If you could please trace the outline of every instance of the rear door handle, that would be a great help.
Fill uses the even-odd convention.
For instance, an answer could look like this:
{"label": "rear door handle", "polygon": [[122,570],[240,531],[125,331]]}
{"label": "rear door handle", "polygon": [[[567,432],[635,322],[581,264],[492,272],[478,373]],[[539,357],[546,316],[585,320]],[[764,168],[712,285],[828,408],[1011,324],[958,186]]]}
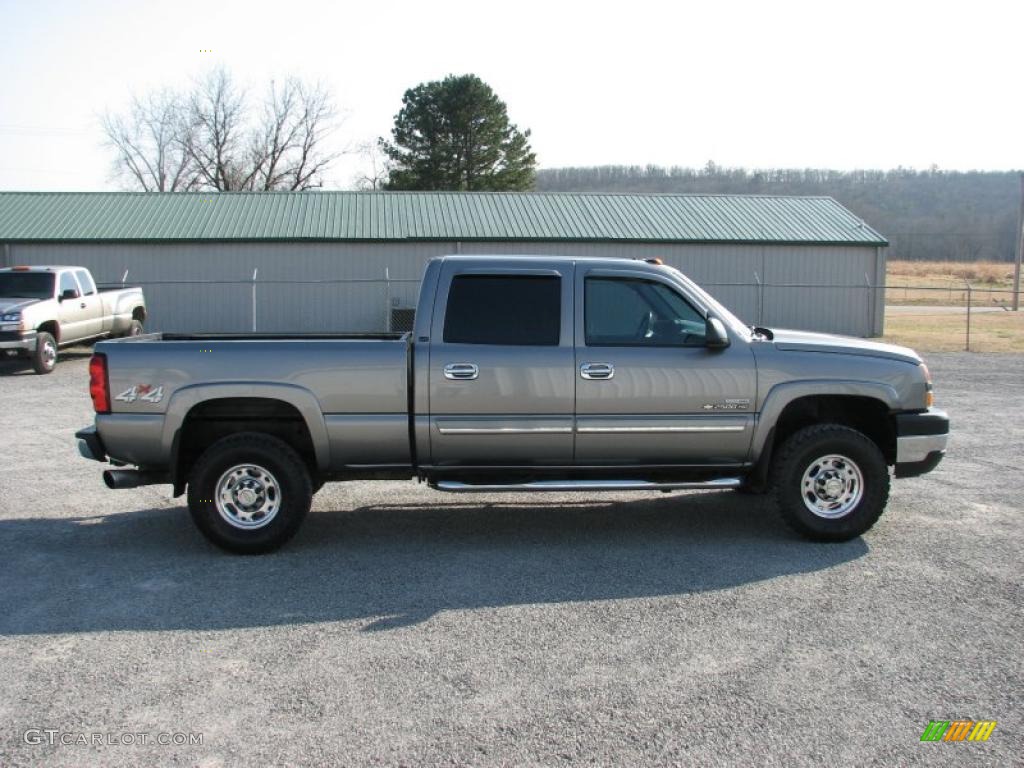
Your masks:
{"label": "rear door handle", "polygon": [[478,378],[479,370],[477,364],[467,363],[451,363],[444,366],[443,371],[445,378],[452,380],[474,380]]}
{"label": "rear door handle", "polygon": [[591,380],[602,379],[611,379],[614,375],[614,366],[609,363],[583,363],[580,367],[580,374],[582,378]]}

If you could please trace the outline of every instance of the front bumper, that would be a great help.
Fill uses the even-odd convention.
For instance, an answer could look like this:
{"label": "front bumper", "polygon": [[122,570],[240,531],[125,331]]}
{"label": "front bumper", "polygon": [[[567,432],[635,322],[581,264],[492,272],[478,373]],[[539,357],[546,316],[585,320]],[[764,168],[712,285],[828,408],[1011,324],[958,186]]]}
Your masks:
{"label": "front bumper", "polygon": [[36,348],[37,332],[34,330],[29,331],[7,330],[0,327],[0,350],[13,350],[34,351]]}
{"label": "front bumper", "polygon": [[949,420],[947,414],[943,411],[933,408],[923,412],[896,415],[897,439],[897,452],[895,470],[896,477],[901,478],[918,476],[931,471],[940,463],[945,454],[949,436]]}
{"label": "front bumper", "polygon": [[78,449],[80,454],[85,458],[101,462],[106,462],[107,458],[105,448],[95,426],[90,426],[77,431],[75,436],[78,440]]}

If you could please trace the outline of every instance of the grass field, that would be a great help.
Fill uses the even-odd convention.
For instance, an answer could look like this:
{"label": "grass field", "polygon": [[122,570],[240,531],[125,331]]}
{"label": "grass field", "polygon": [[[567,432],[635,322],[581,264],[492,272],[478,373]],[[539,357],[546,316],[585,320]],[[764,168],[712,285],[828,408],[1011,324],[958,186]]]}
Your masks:
{"label": "grass field", "polygon": [[[921,352],[960,351],[966,348],[966,307],[968,296],[965,281],[971,283],[971,307],[1010,307],[1012,300],[1014,264],[1005,262],[924,262],[890,261],[887,266],[886,306],[909,305],[920,306],[921,310],[908,314],[887,312],[884,340],[909,346]],[[974,351],[1024,353],[1024,312],[972,312],[970,349]],[[926,306],[947,306],[964,307],[964,312],[928,312]]]}
{"label": "grass field", "polygon": [[[966,346],[966,314],[932,313],[923,310],[920,314],[886,314],[884,341],[909,346],[919,352],[962,351]],[[970,350],[979,352],[1024,353],[1024,312],[997,311],[999,312],[972,313]]]}
{"label": "grass field", "polygon": [[962,284],[966,280],[977,287],[1012,289],[1014,266],[1011,262],[952,262],[930,261],[889,261],[887,265],[887,275],[891,285],[905,284],[938,286],[953,283]]}
{"label": "grass field", "polygon": [[968,298],[967,283],[971,286],[971,302],[973,306],[1008,306],[1012,300],[1014,264],[1005,262],[972,262],[890,261],[887,265],[887,280],[886,303],[906,305],[944,305],[965,306]]}

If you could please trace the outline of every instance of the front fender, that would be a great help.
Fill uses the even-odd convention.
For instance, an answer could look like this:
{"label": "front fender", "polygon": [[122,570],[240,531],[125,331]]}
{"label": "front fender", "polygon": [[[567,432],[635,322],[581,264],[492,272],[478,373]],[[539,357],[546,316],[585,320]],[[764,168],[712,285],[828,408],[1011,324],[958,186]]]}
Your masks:
{"label": "front fender", "polygon": [[222,382],[214,384],[205,384],[182,387],[174,392],[167,406],[161,440],[162,454],[173,457],[178,435],[188,413],[197,405],[210,400],[240,397],[279,400],[295,407],[302,417],[309,432],[314,450],[317,467],[324,471],[330,466],[329,443],[327,431],[319,401],[309,390],[296,385],[280,383]]}
{"label": "front fender", "polygon": [[777,424],[782,413],[789,404],[800,398],[810,396],[854,396],[867,397],[881,401],[892,411],[899,410],[899,395],[893,386],[879,382],[825,379],[827,380],[804,380],[784,382],[773,386],[765,398],[756,424],[751,447],[751,458],[755,462],[761,455],[770,432]]}

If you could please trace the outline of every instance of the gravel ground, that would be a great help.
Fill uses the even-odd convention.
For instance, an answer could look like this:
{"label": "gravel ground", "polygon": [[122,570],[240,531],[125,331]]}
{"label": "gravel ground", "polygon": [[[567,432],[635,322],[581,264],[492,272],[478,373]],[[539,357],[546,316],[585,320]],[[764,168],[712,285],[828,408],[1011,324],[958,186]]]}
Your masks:
{"label": "gravel ground", "polygon": [[[888,511],[868,536],[842,545],[812,545],[789,534],[759,500],[728,493],[461,497],[441,495],[411,483],[356,483],[325,487],[298,538],[279,554],[255,558],[228,556],[206,544],[165,486],[113,492],[102,487],[99,465],[77,457],[72,432],[91,421],[85,351],[70,354],[51,376],[37,377],[11,362],[0,363],[0,428],[6,454],[0,481],[0,765],[675,765],[1021,765],[1024,625],[1022,606],[1022,477],[1009,463],[1024,443],[1024,420],[1019,398],[1024,356],[931,355],[940,403],[953,415],[955,435],[949,457],[932,476],[896,482]],[[995,719],[999,723],[988,743],[920,743],[929,719]],[[25,744],[30,727],[136,743]],[[156,745],[162,734],[202,734],[202,745]]]}

